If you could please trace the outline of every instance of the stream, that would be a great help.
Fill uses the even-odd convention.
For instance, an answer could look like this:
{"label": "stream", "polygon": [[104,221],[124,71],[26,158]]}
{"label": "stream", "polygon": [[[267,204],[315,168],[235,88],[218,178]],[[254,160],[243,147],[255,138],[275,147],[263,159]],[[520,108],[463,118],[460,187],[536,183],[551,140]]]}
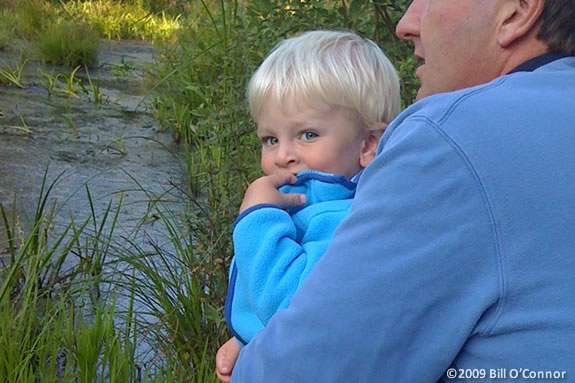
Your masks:
{"label": "stream", "polygon": [[[184,171],[179,148],[173,141],[169,133],[162,131],[152,115],[145,78],[146,69],[155,61],[156,50],[148,43],[132,41],[101,41],[98,67],[90,70],[89,77],[84,68],[78,70],[75,77],[84,84],[85,91],[77,85],[74,94],[67,92],[65,76],[70,76],[72,68],[44,65],[37,62],[27,62],[22,77],[24,89],[13,86],[0,85],[0,202],[8,209],[13,209],[13,202],[25,228],[33,221],[43,179],[47,171],[46,180],[48,184],[61,176],[50,194],[50,202],[57,201],[58,207],[55,222],[65,224],[73,217],[78,221],[91,215],[87,189],[91,195],[96,213],[103,212],[112,198],[115,203],[124,195],[118,228],[128,233],[144,220],[147,234],[160,239],[164,233],[154,229],[154,219],[146,220],[151,200],[160,198],[166,204],[174,204],[173,209],[183,208],[182,188]],[[0,69],[8,65],[14,69],[20,60],[18,52],[0,52]],[[58,84],[50,96],[46,79],[42,72],[55,76],[60,73]],[[98,86],[104,100],[101,104],[95,103],[88,77]],[[0,237],[0,255],[6,252]]]}
{"label": "stream", "polygon": [[[85,91],[78,85],[69,92],[66,79],[71,77],[72,68],[47,65],[31,61],[26,63],[22,76],[23,89],[10,85],[0,84],[0,203],[9,211],[15,209],[24,232],[30,232],[44,179],[48,185],[58,179],[49,196],[49,203],[57,203],[52,239],[56,238],[73,219],[78,224],[92,215],[88,190],[92,201],[95,214],[100,220],[111,200],[114,208],[123,197],[118,221],[113,235],[116,242],[129,237],[144,248],[151,243],[160,246],[170,246],[165,227],[152,213],[154,202],[161,201],[163,207],[175,212],[183,212],[185,208],[183,155],[181,147],[174,143],[170,134],[161,130],[151,111],[152,97],[145,97],[149,92],[145,77],[147,68],[155,62],[156,50],[147,43],[131,41],[101,41],[99,64],[88,73],[82,68],[76,72],[75,78],[84,84]],[[18,52],[0,52],[0,68],[15,68],[21,60]],[[0,233],[0,266],[8,260],[8,246],[3,229]],[[103,103],[95,103],[90,82],[97,84]],[[142,354],[149,352],[149,344],[139,342],[137,353]],[[47,75],[59,79],[57,84],[50,92]],[[125,306],[124,299],[120,298],[119,305]]]}

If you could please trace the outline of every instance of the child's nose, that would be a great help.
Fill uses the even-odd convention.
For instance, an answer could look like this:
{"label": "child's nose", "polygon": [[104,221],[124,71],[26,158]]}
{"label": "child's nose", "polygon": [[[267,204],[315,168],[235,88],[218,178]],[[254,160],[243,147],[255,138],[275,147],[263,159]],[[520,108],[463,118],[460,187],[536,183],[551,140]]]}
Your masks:
{"label": "child's nose", "polygon": [[288,168],[293,165],[297,163],[297,154],[294,149],[291,145],[281,145],[277,154],[276,159],[276,166],[283,168]]}

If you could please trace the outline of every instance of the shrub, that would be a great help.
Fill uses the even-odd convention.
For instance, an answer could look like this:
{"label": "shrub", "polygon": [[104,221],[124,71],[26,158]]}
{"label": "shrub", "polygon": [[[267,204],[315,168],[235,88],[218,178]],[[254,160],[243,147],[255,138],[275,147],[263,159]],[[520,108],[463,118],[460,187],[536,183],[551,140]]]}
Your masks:
{"label": "shrub", "polygon": [[24,0],[17,2],[15,9],[15,16],[17,20],[17,35],[28,40],[32,40],[36,38],[46,25],[50,25],[52,22],[54,17],[51,5],[45,1],[39,0]]}
{"label": "shrub", "polygon": [[46,30],[38,40],[37,47],[41,57],[46,63],[53,64],[65,65],[74,67],[80,65],[91,66],[96,65],[99,46],[99,34],[85,24],[72,21],[62,21],[46,28]]}
{"label": "shrub", "polygon": [[12,12],[0,9],[0,50],[4,50],[10,47],[13,42],[13,38],[15,34],[16,26],[16,21],[12,14]]}
{"label": "shrub", "polygon": [[162,12],[156,13],[152,11],[140,1],[121,2],[108,0],[99,0],[83,1],[73,0],[62,5],[68,17],[72,16],[75,20],[82,20],[99,32],[101,36],[110,39],[139,39],[153,41],[170,39],[180,27],[179,18],[167,16]]}

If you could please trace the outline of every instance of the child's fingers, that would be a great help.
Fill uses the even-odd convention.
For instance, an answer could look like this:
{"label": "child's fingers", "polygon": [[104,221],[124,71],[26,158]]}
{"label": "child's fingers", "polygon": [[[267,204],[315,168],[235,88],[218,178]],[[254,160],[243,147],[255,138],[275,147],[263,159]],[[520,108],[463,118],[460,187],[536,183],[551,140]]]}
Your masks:
{"label": "child's fingers", "polygon": [[268,176],[274,187],[278,188],[284,185],[288,184],[292,184],[296,182],[297,181],[297,177],[292,173],[286,171],[284,172],[278,173]]}
{"label": "child's fingers", "polygon": [[306,202],[306,198],[305,194],[282,194],[282,207],[286,207],[304,205]]}

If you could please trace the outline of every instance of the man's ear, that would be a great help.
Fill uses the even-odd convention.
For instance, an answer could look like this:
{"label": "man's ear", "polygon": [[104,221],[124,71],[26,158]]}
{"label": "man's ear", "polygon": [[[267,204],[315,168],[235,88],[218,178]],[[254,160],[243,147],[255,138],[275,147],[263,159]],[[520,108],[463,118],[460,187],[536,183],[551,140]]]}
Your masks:
{"label": "man's ear", "polygon": [[383,132],[387,126],[387,124],[380,122],[374,127],[366,132],[364,138],[360,155],[360,165],[364,168],[374,159],[379,141]]}
{"label": "man's ear", "polygon": [[531,33],[537,28],[542,15],[545,0],[508,0],[502,5],[501,14],[501,22],[497,38],[498,44],[503,48],[507,48],[514,43]]}

